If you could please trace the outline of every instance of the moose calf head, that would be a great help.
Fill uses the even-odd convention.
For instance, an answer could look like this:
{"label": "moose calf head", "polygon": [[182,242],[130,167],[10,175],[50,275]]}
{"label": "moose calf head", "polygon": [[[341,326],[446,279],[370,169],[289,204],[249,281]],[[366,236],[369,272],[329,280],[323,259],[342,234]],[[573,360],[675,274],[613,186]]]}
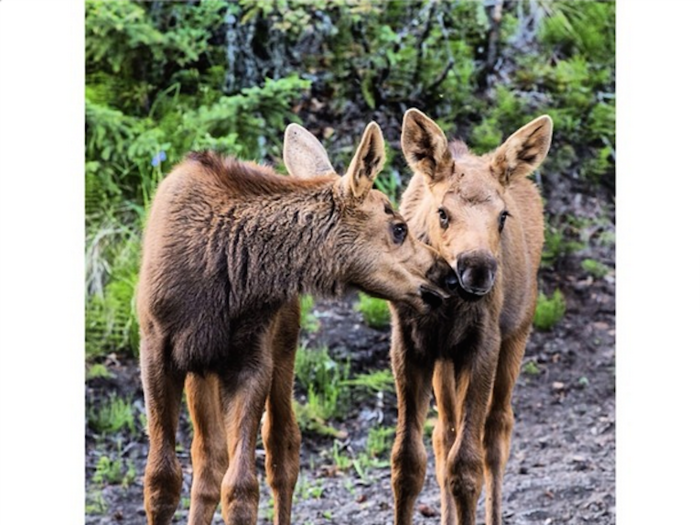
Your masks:
{"label": "moose calf head", "polygon": [[431,242],[456,272],[457,279],[452,283],[461,287],[460,296],[468,300],[477,300],[489,293],[496,281],[501,252],[501,236],[507,234],[507,219],[512,213],[508,208],[506,195],[518,180],[527,176],[539,166],[548,153],[552,136],[552,119],[548,116],[541,116],[518,130],[493,152],[482,156],[472,154],[463,142],[448,143],[444,133],[436,123],[417,109],[410,109],[404,116],[401,141],[405,158],[413,171],[422,175],[431,197],[423,204],[430,207],[423,215],[427,217],[426,229]]}
{"label": "moose calf head", "polygon": [[[338,177],[333,189],[338,211],[338,241],[331,256],[335,258],[343,278],[352,285],[376,297],[409,304],[422,313],[440,304],[447,294],[441,287],[452,272],[449,266],[434,249],[416,240],[411,234],[404,219],[392,206],[386,195],[371,188],[385,161],[384,140],[379,126],[373,122],[366,127],[360,144],[344,177],[337,176],[321,143],[309,132],[299,125],[291,124],[286,130],[283,150],[285,166],[291,175],[298,178],[310,178],[329,175]],[[322,228],[331,226],[318,223],[315,227]]]}

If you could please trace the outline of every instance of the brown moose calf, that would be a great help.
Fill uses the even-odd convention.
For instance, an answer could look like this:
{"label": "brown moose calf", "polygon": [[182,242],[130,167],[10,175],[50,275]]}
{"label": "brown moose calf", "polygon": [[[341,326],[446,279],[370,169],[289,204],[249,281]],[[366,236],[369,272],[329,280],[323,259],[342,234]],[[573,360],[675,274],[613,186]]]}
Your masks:
{"label": "brown moose calf", "polygon": [[433,385],[439,418],[433,434],[437,476],[441,491],[442,524],[474,525],[478,497],[486,480],[486,524],[501,524],[501,488],[514,420],[510,395],[517,378],[535,310],[537,291],[537,274],[543,242],[543,212],[541,198],[534,184],[525,177],[540,165],[550,148],[552,120],[544,115],[520,129],[494,152],[480,157],[470,153],[463,142],[448,143],[442,130],[420,111],[412,109],[405,113],[401,138],[403,152],[414,174],[402,199],[401,210],[416,237],[434,247],[456,271],[457,280],[453,283],[461,298],[448,299],[436,312],[421,316],[399,304],[392,304],[393,332],[391,354],[398,399],[397,435],[392,454],[392,476],[396,525],[411,524],[414,502],[422,487],[426,468],[426,454],[421,437]]}
{"label": "brown moose calf", "polygon": [[157,189],[145,234],[138,297],[138,309],[141,332],[141,370],[147,410],[150,446],[144,481],[145,507],[149,524],[169,524],[178,505],[182,481],[181,468],[175,454],[176,430],[184,385],[194,430],[192,447],[193,477],[189,524],[209,524],[220,500],[226,524],[256,524],[259,491],[255,465],[255,445],[262,413],[267,401],[267,415],[263,435],[266,454],[267,479],[273,490],[276,524],[289,524],[293,490],[298,475],[300,437],[292,409],[293,366],[299,328],[298,293],[340,294],[353,287],[424,312],[445,295],[435,284],[452,272],[434,250],[414,240],[384,194],[370,188],[384,161],[384,142],[378,125],[370,123],[345,177],[337,177],[321,144],[303,128],[292,124],[286,133],[284,158],[292,177],[279,176],[269,168],[207,153],[193,153],[167,176]]}

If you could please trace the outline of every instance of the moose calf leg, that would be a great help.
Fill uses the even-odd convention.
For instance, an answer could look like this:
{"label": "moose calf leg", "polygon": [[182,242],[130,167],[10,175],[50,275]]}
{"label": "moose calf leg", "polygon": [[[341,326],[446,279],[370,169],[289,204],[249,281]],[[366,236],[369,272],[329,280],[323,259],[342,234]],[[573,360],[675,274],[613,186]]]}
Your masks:
{"label": "moose calf leg", "polygon": [[289,525],[291,521],[291,509],[294,490],[299,472],[301,436],[293,409],[294,364],[299,332],[299,301],[295,301],[280,311],[276,320],[272,342],[274,361],[272,381],[266,407],[266,414],[263,426],[263,441],[266,452],[266,470],[267,480],[272,490],[274,502],[274,525]]}
{"label": "moose calf leg", "polygon": [[269,390],[271,377],[272,357],[261,351],[247,348],[249,360],[234,371],[222,374],[221,378],[223,407],[228,449],[229,465],[222,482],[221,491],[222,512],[226,525],[250,525],[256,523],[259,497],[259,489],[255,461],[255,449],[257,437],[264,406]]}
{"label": "moose calf leg", "polygon": [[228,464],[225,433],[221,403],[218,377],[213,374],[202,376],[195,374],[189,374],[186,379],[185,387],[188,405],[194,432],[191,450],[193,469],[193,477],[188,525],[210,525],[220,498],[221,483]]}
{"label": "moose calf leg", "polygon": [[391,355],[396,387],[398,406],[398,417],[395,440],[392,451],[391,468],[395,507],[395,525],[411,525],[414,502],[423,486],[426,470],[427,456],[423,442],[423,427],[427,414],[431,391],[432,364],[418,363],[412,360],[410,355],[397,345],[393,345]]}
{"label": "moose calf leg", "polygon": [[451,492],[454,498],[459,525],[475,525],[477,504],[484,483],[484,456],[482,439],[488,406],[494,381],[500,343],[497,338],[489,339],[477,349],[471,366],[458,372],[460,383],[467,385],[466,389],[459,388],[458,401],[461,405],[461,419],[455,440],[447,460],[447,477]]}
{"label": "moose calf leg", "polygon": [[182,484],[182,471],[175,452],[176,434],[184,380],[184,375],[173,371],[164,360],[165,344],[162,338],[154,334],[142,334],[140,354],[142,380],[148,421],[149,445],[148,456],[144,479],[144,501],[148,525],[162,525],[169,524],[178,506]]}
{"label": "moose calf leg", "polygon": [[447,481],[447,456],[452,447],[455,440],[457,427],[456,416],[456,398],[454,372],[454,367],[452,361],[437,360],[433,377],[433,386],[438,408],[438,421],[434,429],[432,437],[436,460],[436,475],[441,495],[441,525],[456,525],[456,513],[454,500]]}
{"label": "moose calf leg", "polygon": [[524,335],[512,338],[503,343],[499,358],[490,410],[485,424],[484,443],[486,454],[486,525],[502,525],[502,485],[505,467],[510,451],[510,442],[514,419],[511,403],[511,394],[518,376],[520,365],[525,349],[528,334],[526,330]]}

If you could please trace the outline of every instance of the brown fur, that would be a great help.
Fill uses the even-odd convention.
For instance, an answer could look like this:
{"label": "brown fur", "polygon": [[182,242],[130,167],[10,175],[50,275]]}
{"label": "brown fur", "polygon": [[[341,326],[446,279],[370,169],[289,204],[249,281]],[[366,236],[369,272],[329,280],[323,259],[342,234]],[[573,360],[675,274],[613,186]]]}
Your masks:
{"label": "brown fur", "polygon": [[[541,198],[534,184],[526,178],[545,158],[551,141],[551,119],[542,116],[518,131],[493,153],[476,157],[462,142],[448,143],[441,129],[425,115],[412,108],[404,117],[402,145],[407,161],[415,173],[402,199],[401,210],[416,236],[436,248],[458,273],[461,299],[448,299],[440,310],[422,317],[398,304],[392,305],[393,327],[391,357],[396,380],[399,414],[391,464],[397,525],[411,524],[414,501],[422,488],[426,467],[426,455],[421,438],[432,387],[438,404],[439,419],[433,434],[437,478],[441,488],[442,524],[475,524],[476,504],[485,479],[487,484],[486,505],[487,525],[501,524],[501,488],[514,420],[510,396],[517,377],[535,309],[537,293],[537,273],[543,241],[543,214]],[[498,227],[503,209],[509,211],[501,233]]]}
{"label": "brown fur", "polygon": [[[267,415],[263,429],[267,474],[275,499],[275,524],[290,523],[292,493],[298,475],[300,437],[292,409],[293,365],[299,330],[299,307],[297,297],[299,293],[342,294],[352,286],[425,312],[426,289],[434,296],[444,296],[435,283],[450,271],[434,250],[406,235],[404,242],[395,241],[396,226],[405,226],[400,215],[393,211],[386,196],[370,188],[384,161],[384,145],[379,127],[370,123],[346,176],[338,177],[332,170],[309,180],[276,175],[271,169],[207,153],[192,154],[161,182],[152,205],[145,235],[138,296],[138,309],[141,331],[141,367],[148,418],[150,447],[144,482],[145,509],[149,524],[169,523],[178,505],[182,481],[181,469],[175,454],[175,435],[184,384],[194,429],[192,456],[194,474],[189,524],[209,524],[220,499],[226,524],[256,523],[258,490],[255,466],[255,445],[261,417],[267,403]],[[285,146],[285,157],[293,173],[307,168],[295,164],[296,155],[305,145]],[[290,129],[297,134],[309,133],[297,126]],[[312,165],[326,167],[322,159]]]}

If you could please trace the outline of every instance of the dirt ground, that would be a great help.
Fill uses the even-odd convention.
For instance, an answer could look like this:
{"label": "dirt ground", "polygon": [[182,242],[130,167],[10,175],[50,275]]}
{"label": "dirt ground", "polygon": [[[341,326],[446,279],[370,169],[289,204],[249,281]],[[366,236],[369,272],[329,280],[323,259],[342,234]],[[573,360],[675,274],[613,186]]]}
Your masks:
{"label": "dirt ground", "polygon": [[[549,294],[558,287],[566,297],[567,309],[564,318],[548,333],[534,330],[528,344],[523,368],[514,393],[515,427],[504,485],[504,520],[508,525],[597,523],[602,525],[615,523],[615,303],[614,206],[610,197],[585,195],[574,186],[547,200],[547,209],[561,217],[576,217],[570,236],[583,241],[586,247],[560,258],[554,267],[540,270],[541,289]],[[333,438],[303,435],[300,476],[293,508],[293,523],[386,524],[393,523],[393,504],[388,463],[360,472],[352,468],[341,471],[333,467]],[[137,418],[136,431],[100,437],[86,425],[86,523],[93,525],[112,523],[133,524],[145,522],[141,480],[147,452],[147,440],[141,418]],[[311,348],[325,343],[334,359],[350,359],[352,373],[388,368],[389,329],[377,330],[367,327],[353,307],[354,297],[343,300],[318,301],[314,310],[321,324],[317,333],[303,335]],[[364,449],[370,426],[395,424],[395,395],[388,393],[378,396],[357,397],[347,417],[332,424],[348,435],[335,446],[350,456]],[[137,411],[144,414],[137,359],[115,354],[104,362],[113,377],[93,379],[86,383],[87,409],[97,407],[112,393],[131,398]],[[415,524],[437,524],[440,520],[439,489],[436,482],[430,440],[425,438],[429,456],[428,473],[415,510]],[[131,483],[123,485],[96,484],[92,480],[99,457],[120,457],[133,467]],[[183,405],[179,438],[182,447],[179,454],[185,475],[181,506],[173,523],[186,523],[191,471],[189,456],[190,436]],[[271,500],[264,479],[264,451],[259,448],[258,467],[261,490],[259,524],[271,523]],[[606,277],[594,278],[581,268],[581,260],[590,257],[612,268]],[[219,513],[213,522],[222,523]],[[485,520],[480,509],[479,522]]]}

